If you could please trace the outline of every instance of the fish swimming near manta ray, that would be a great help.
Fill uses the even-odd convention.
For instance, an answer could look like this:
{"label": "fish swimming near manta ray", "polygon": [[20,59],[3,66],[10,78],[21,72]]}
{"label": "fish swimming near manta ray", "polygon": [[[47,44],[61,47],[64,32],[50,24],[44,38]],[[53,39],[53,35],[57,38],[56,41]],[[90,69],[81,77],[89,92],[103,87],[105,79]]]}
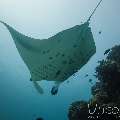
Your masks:
{"label": "fish swimming near manta ray", "polygon": [[28,68],[31,75],[30,79],[38,92],[43,94],[43,90],[38,81],[46,80],[51,81],[55,81],[55,84],[52,89],[51,92],[53,95],[57,94],[60,84],[66,80],[78,70],[82,68],[96,52],[96,48],[91,29],[89,26],[89,22],[91,17],[95,11],[95,9],[92,14],[89,18],[84,24],[78,25],[75,26],[69,29],[62,31],[50,38],[41,40],[39,39],[35,39],[24,35],[15,30],[15,29],[7,24],[7,23],[0,21],[2,23],[6,26],[10,33],[13,39],[17,49],[21,57]]}

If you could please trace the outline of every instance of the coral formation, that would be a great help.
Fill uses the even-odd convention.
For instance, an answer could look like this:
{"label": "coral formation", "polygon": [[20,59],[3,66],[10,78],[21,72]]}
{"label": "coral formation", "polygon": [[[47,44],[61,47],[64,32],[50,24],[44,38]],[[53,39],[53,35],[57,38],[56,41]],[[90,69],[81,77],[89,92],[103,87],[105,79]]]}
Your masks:
{"label": "coral formation", "polygon": [[87,114],[89,113],[86,112],[87,106],[87,102],[83,101],[79,101],[72,103],[69,110],[69,115],[68,113],[69,120],[77,120],[81,119],[84,120],[82,119],[87,120]]}
{"label": "coral formation", "polygon": [[[108,102],[118,102],[118,99],[120,99],[119,97],[120,93],[120,45],[118,46],[116,46],[112,48],[105,60],[102,60],[99,65],[99,66],[96,67],[96,74],[99,81],[99,83],[98,83],[100,87],[99,86],[99,91],[104,91],[104,94],[105,92],[109,100]],[[94,93],[94,90],[93,91]]]}
{"label": "coral formation", "polygon": [[[88,102],[80,101],[75,102],[72,104],[71,105],[69,109],[69,113],[68,116],[69,120],[86,120],[86,115],[88,118],[88,103],[94,109],[96,104],[100,106],[102,108],[104,108],[103,110],[105,111],[105,109],[105,107],[107,111],[108,110],[107,108],[111,108],[111,110],[115,109],[115,107],[117,111],[118,110],[120,109],[120,45],[116,45],[107,52],[106,53],[107,57],[99,62],[99,64],[96,68],[96,73],[95,71],[97,81],[95,85],[91,88],[91,91],[93,96]],[[110,119],[118,120],[120,115],[120,111],[115,114],[108,114],[106,113],[111,111],[110,110],[105,113],[107,114],[101,114],[101,116],[97,118],[97,117],[94,119],[99,120],[103,118],[106,118],[106,120],[112,118]],[[97,116],[97,113],[102,109],[96,109],[99,110],[96,114]]]}

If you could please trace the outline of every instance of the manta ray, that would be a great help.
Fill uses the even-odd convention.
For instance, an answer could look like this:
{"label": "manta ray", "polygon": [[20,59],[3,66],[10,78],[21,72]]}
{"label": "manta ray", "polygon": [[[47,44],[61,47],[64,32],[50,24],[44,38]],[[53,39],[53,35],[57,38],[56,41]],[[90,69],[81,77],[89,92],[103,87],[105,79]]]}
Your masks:
{"label": "manta ray", "polygon": [[[87,21],[83,24],[75,26],[66,30],[64,30],[51,37],[47,39],[35,39],[22,34],[6,23],[2,21],[0,21],[3,25],[4,24],[9,31],[15,44],[18,51],[22,59],[26,65],[29,70],[31,77],[30,79],[33,83],[36,89],[39,93],[43,93],[43,89],[42,88],[38,82],[39,80],[39,82],[43,80],[51,81],[55,81],[55,84],[52,89],[51,92],[54,96],[58,91],[58,87],[59,89],[60,84],[66,80],[85,65],[95,53],[96,52],[96,48],[93,36],[91,30],[89,26],[89,22],[92,15],[91,15]],[[96,11],[94,10],[92,14]]]}

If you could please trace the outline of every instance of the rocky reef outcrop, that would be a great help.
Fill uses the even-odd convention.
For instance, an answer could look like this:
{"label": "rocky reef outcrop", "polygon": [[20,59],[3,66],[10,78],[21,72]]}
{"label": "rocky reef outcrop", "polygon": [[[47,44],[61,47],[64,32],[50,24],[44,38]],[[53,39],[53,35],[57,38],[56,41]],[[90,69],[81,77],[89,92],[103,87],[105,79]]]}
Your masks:
{"label": "rocky reef outcrop", "polygon": [[[106,58],[100,61],[99,60],[99,65],[97,66],[95,71],[97,83],[91,88],[92,95],[93,95],[91,99],[87,102],[83,101],[79,101],[75,102],[70,105],[69,110],[68,116],[69,120],[88,120],[88,119],[92,120],[97,119],[95,120],[100,120],[105,118],[105,120],[111,119],[116,120],[120,119],[120,45],[117,45],[112,48],[106,51],[105,50]],[[93,113],[95,114],[90,114],[90,109],[95,112]],[[93,115],[94,116],[89,116],[89,115]],[[89,118],[92,117],[94,118]],[[90,108],[89,107],[90,105]]]}

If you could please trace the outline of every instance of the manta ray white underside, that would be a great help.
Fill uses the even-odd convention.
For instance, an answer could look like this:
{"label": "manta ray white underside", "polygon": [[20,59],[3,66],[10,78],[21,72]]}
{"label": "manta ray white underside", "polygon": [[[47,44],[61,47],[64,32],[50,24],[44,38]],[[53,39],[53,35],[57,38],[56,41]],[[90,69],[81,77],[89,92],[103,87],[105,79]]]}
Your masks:
{"label": "manta ray white underside", "polygon": [[71,28],[58,33],[54,36],[43,40],[31,38],[20,33],[7,24],[3,22],[2,22],[7,28],[9,31],[15,43],[17,49],[20,55],[27,66],[30,72],[31,76],[31,80],[34,81],[34,85],[38,88],[38,87],[35,81],[48,80],[55,81],[58,83],[60,83],[64,81],[72,75],[84,65],[86,64],[91,57],[96,51],[96,48],[91,29],[89,26],[89,22],[83,23],[85,24],[75,26]]}

